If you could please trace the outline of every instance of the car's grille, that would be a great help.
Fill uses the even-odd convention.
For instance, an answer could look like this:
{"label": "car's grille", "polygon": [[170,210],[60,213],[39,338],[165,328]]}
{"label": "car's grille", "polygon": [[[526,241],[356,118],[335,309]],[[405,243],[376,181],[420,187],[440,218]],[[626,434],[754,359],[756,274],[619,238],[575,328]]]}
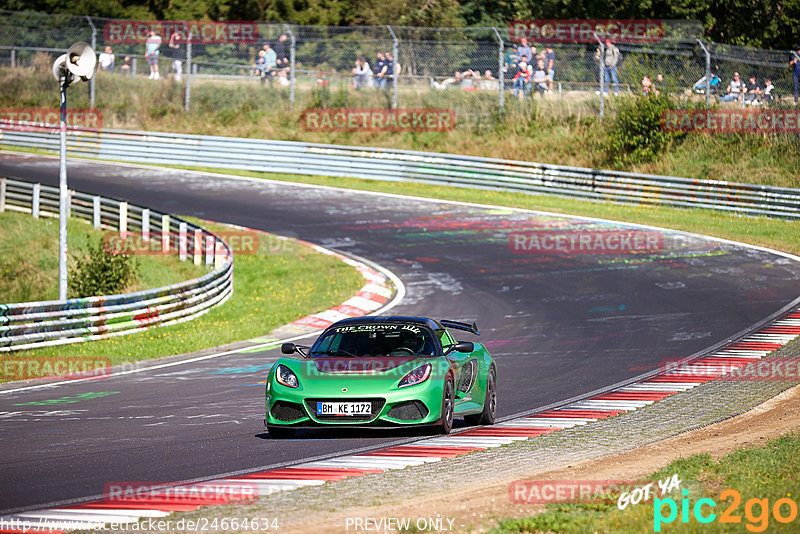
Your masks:
{"label": "car's grille", "polygon": [[397,404],[390,409],[387,415],[394,419],[408,421],[420,420],[427,416],[429,411],[425,405],[420,401],[414,400]]}
{"label": "car's grille", "polygon": [[[309,412],[318,420],[324,422],[340,422],[344,423],[351,422],[361,422],[373,420],[379,415],[385,403],[385,399],[370,399],[342,398],[330,399],[318,398],[316,399],[306,399],[305,402]],[[340,416],[330,415],[317,415],[316,410],[317,402],[364,402],[367,401],[371,402],[371,415]]]}
{"label": "car's grille", "polygon": [[303,411],[302,406],[298,404],[282,401],[276,401],[271,409],[271,413],[274,418],[278,420],[287,422],[296,420],[302,418],[306,415]]}

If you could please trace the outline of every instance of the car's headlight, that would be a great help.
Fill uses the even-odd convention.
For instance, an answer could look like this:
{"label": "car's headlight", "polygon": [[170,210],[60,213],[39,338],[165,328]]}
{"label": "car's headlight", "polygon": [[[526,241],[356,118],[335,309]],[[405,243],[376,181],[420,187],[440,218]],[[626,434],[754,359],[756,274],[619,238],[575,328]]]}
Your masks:
{"label": "car's headlight", "polygon": [[415,385],[423,382],[427,380],[431,373],[431,364],[428,363],[416,368],[403,377],[398,386],[399,388]]}
{"label": "car's headlight", "polygon": [[277,382],[287,387],[293,388],[297,388],[299,384],[298,380],[294,372],[287,367],[281,364],[282,365],[278,365],[276,370],[275,375]]}

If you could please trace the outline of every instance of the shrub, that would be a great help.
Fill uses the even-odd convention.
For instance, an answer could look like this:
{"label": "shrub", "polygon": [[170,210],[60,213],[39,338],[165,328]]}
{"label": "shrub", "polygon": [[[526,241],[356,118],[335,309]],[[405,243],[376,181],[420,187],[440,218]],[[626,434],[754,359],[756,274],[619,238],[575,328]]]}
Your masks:
{"label": "shrub", "polygon": [[608,134],[608,141],[606,151],[606,158],[610,164],[616,168],[622,168],[632,165],[651,162],[657,159],[673,140],[682,139],[684,134],[665,132],[661,127],[661,117],[663,112],[670,109],[675,109],[675,104],[668,96],[641,96],[624,101],[620,106]]}
{"label": "shrub", "polygon": [[123,292],[125,288],[139,278],[139,264],[128,255],[121,253],[109,253],[105,248],[101,237],[96,246],[92,246],[90,241],[87,237],[87,253],[79,256],[74,256],[75,266],[70,275],[68,285],[72,298],[117,294]]}

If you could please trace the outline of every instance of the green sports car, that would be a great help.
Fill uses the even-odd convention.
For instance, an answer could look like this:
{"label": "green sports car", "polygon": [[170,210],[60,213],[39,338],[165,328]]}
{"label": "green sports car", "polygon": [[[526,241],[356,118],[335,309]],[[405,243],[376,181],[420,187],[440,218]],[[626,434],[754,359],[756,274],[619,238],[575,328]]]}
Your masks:
{"label": "green sports car", "polygon": [[270,369],[266,384],[266,424],[271,436],[276,438],[291,437],[297,428],[369,426],[386,427],[433,425],[442,433],[450,433],[455,416],[463,416],[468,424],[494,424],[496,409],[496,363],[482,344],[456,340],[448,329],[466,331],[479,336],[477,326],[454,321],[439,321],[418,317],[391,316],[350,318],[329,326],[309,348],[285,342],[281,348],[283,355]]}

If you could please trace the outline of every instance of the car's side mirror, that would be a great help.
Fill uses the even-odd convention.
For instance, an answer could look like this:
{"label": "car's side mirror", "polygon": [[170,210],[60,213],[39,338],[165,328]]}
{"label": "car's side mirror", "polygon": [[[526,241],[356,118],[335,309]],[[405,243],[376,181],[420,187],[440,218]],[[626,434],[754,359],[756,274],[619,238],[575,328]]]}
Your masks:
{"label": "car's side mirror", "polygon": [[281,352],[284,354],[292,354],[296,352],[297,348],[295,344],[291,343],[283,343],[281,346]]}
{"label": "car's side mirror", "polygon": [[460,341],[452,346],[452,350],[462,353],[470,353],[474,351],[474,343],[466,341]]}

